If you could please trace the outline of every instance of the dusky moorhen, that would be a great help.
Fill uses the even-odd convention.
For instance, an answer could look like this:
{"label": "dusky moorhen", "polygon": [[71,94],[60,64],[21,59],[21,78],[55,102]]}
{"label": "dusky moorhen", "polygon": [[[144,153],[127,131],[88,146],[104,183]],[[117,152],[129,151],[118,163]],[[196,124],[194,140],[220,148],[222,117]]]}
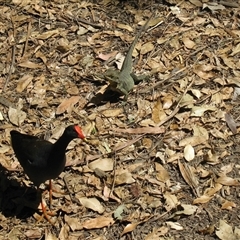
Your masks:
{"label": "dusky moorhen", "polygon": [[[65,152],[68,145],[74,138],[79,138],[84,139],[85,137],[84,133],[78,125],[71,125],[67,127],[62,135],[54,144],[50,142],[31,135],[23,134],[15,130],[10,131],[12,146],[16,156],[24,170],[24,171],[37,188],[39,190],[40,184],[45,182],[46,180],[50,180],[50,194],[51,196],[51,179],[57,178],[64,168],[66,163],[66,159]],[[47,215],[46,210],[41,200],[41,205],[43,213],[46,219],[51,223]]]}

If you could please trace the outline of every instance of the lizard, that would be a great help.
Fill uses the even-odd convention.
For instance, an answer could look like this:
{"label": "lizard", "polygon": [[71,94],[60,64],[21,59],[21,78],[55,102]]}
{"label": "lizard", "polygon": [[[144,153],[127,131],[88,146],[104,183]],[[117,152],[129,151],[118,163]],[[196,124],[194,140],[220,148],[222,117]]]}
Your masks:
{"label": "lizard", "polygon": [[133,73],[132,72],[133,63],[132,56],[133,51],[138,40],[141,34],[146,28],[152,16],[145,22],[145,23],[138,32],[130,46],[121,68],[119,72],[114,69],[109,69],[104,73],[104,77],[110,82],[109,88],[112,90],[117,92],[124,96],[124,100],[127,100],[128,95],[131,90],[133,89],[134,85],[134,84],[137,80],[137,76]]}

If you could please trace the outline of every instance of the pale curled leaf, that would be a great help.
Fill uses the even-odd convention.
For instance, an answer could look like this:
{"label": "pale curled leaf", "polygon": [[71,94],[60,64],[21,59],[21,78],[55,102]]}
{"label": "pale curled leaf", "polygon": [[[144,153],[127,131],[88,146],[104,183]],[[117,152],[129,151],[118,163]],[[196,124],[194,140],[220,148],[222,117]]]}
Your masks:
{"label": "pale curled leaf", "polygon": [[219,226],[219,230],[216,231],[216,235],[220,238],[218,239],[225,240],[237,240],[237,239],[233,231],[233,228],[228,224],[224,221],[220,219]]}
{"label": "pale curled leaf", "polygon": [[179,213],[187,215],[191,215],[195,213],[197,211],[198,207],[193,205],[187,204],[182,204],[180,205],[184,208],[183,209],[182,211],[179,211]]}
{"label": "pale curled leaf", "polygon": [[168,221],[166,221],[166,224],[171,227],[171,229],[179,230],[183,230],[183,228],[180,224],[180,223]]}
{"label": "pale curled leaf", "polygon": [[17,109],[10,107],[8,113],[9,121],[10,119],[11,123],[17,126],[19,126],[23,123],[27,116],[27,114],[23,111],[19,109]]}
{"label": "pale curled leaf", "polygon": [[83,229],[83,227],[81,223],[79,218],[76,218],[70,217],[66,214],[65,216],[64,214],[64,219],[67,224],[68,224],[72,231],[79,230]]}
{"label": "pale curled leaf", "polygon": [[96,198],[92,198],[83,197],[79,198],[79,200],[84,207],[91,209],[94,211],[96,211],[101,214],[102,213],[106,210],[105,209],[101,204]]}
{"label": "pale curled leaf", "polygon": [[98,169],[102,170],[103,171],[112,171],[113,169],[113,159],[109,158],[103,158],[96,160],[88,164],[89,168],[93,170],[97,168]]}
{"label": "pale curled leaf", "polygon": [[184,158],[188,161],[189,161],[193,160],[195,156],[195,152],[193,147],[189,144],[185,146],[184,151]]}
{"label": "pale curled leaf", "polygon": [[207,106],[201,105],[203,106],[194,106],[191,110],[191,114],[190,116],[200,117],[203,116],[206,111],[215,111],[218,109],[214,106],[209,106],[205,105]]}

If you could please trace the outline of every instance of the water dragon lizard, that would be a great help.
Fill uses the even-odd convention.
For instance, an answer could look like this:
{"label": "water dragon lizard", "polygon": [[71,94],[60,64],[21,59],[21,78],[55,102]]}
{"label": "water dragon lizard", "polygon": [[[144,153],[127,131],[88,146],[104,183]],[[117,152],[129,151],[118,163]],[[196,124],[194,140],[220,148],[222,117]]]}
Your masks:
{"label": "water dragon lizard", "polygon": [[138,80],[137,76],[133,73],[132,72],[133,63],[132,56],[133,51],[138,40],[142,32],[146,29],[149,22],[152,17],[152,15],[145,23],[138,32],[130,46],[121,68],[120,71],[118,71],[114,69],[108,69],[104,74],[105,79],[110,82],[110,89],[119,93],[124,96],[125,101],[126,100],[130,91],[134,88],[134,83]]}

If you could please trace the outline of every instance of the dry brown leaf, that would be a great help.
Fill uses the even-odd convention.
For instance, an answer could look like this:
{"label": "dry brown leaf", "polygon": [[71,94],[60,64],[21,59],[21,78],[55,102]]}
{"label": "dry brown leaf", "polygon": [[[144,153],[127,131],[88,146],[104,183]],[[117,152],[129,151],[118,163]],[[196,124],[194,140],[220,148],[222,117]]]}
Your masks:
{"label": "dry brown leaf", "polygon": [[121,200],[117,197],[114,195],[113,194],[111,190],[111,189],[106,186],[104,186],[103,192],[104,200],[107,201],[109,200],[109,198],[114,200],[119,203],[121,203]]}
{"label": "dry brown leaf", "polygon": [[198,181],[193,170],[193,167],[192,167],[187,164],[182,164],[179,160],[178,162],[179,168],[182,176],[183,176],[184,179],[187,183],[192,189],[194,193],[198,196],[200,195],[198,189]]}
{"label": "dry brown leaf", "polygon": [[60,32],[59,33],[60,30],[58,28],[53,30],[47,31],[45,32],[36,36],[38,39],[45,40],[53,36],[54,34],[55,36],[59,34]]}
{"label": "dry brown leaf", "polygon": [[152,110],[152,119],[156,125],[157,124],[160,123],[162,120],[166,118],[166,114],[164,110],[163,109],[162,103],[159,97],[158,99],[155,103]]}
{"label": "dry brown leaf", "polygon": [[225,119],[228,126],[234,135],[235,134],[237,133],[237,129],[236,124],[232,116],[233,115],[231,115],[228,113],[225,114]]}
{"label": "dry brown leaf", "polygon": [[193,145],[193,147],[203,143],[207,141],[206,137],[204,136],[194,136],[192,137],[188,137],[183,139],[179,142],[179,146],[182,146],[180,147],[188,145],[192,144],[191,145],[192,147]]}
{"label": "dry brown leaf", "polygon": [[40,68],[42,68],[42,66],[38,64],[36,64],[28,60],[24,62],[18,64],[18,66],[25,68],[35,69]]}
{"label": "dry brown leaf", "polygon": [[142,55],[146,54],[150,52],[154,49],[154,45],[150,42],[146,43],[141,46],[141,48],[140,54]]}
{"label": "dry brown leaf", "polygon": [[35,55],[36,57],[41,59],[45,65],[46,63],[47,65],[47,60],[46,55],[44,55],[41,51],[37,51]]}
{"label": "dry brown leaf", "polygon": [[194,99],[193,96],[192,96],[189,94],[185,94],[182,98],[180,104],[181,107],[184,107],[185,106],[189,108],[192,108],[194,103]]}
{"label": "dry brown leaf", "polygon": [[190,2],[196,6],[198,7],[202,7],[203,5],[201,1],[197,0],[189,0],[189,2]]}
{"label": "dry brown leaf", "polygon": [[203,195],[198,198],[194,199],[193,204],[201,204],[199,203],[203,204],[208,202],[214,197],[212,196]]}
{"label": "dry brown leaf", "polygon": [[232,53],[231,52],[230,56],[234,56],[236,54],[240,52],[240,43],[238,43],[234,48],[233,46]]}
{"label": "dry brown leaf", "polygon": [[224,176],[229,173],[232,172],[233,168],[234,170],[235,164],[233,163],[231,163],[222,167],[221,168],[221,173],[219,173],[219,176]]}
{"label": "dry brown leaf", "polygon": [[117,185],[126,184],[130,184],[135,182],[135,179],[133,179],[132,174],[126,170],[124,170],[126,171],[120,174],[121,175],[116,175],[115,178],[115,183],[116,187]]}
{"label": "dry brown leaf", "polygon": [[217,11],[218,10],[223,10],[226,8],[222,5],[214,2],[209,2],[209,4],[203,3],[202,8],[203,9],[207,8],[211,10],[213,12]]}
{"label": "dry brown leaf", "polygon": [[235,69],[236,68],[236,64],[234,63],[234,59],[231,57],[227,57],[229,56],[225,54],[220,56],[225,64],[227,66],[232,69]]}
{"label": "dry brown leaf", "polygon": [[173,104],[173,100],[174,98],[172,94],[167,94],[161,99],[163,103],[162,105],[163,109],[170,109]]}
{"label": "dry brown leaf", "polygon": [[185,46],[190,49],[194,48],[195,44],[196,46],[195,42],[194,42],[188,38],[186,37],[185,36],[182,40]]}
{"label": "dry brown leaf", "polygon": [[100,53],[98,56],[99,59],[106,61],[110,59],[115,58],[117,54],[117,51],[113,51],[113,52],[106,54]]}
{"label": "dry brown leaf", "polygon": [[194,134],[192,135],[197,136],[201,137],[204,136],[207,141],[209,138],[209,131],[205,128],[201,126],[197,125],[195,125],[192,127]]}
{"label": "dry brown leaf", "polygon": [[71,112],[75,104],[78,103],[81,98],[80,96],[73,96],[67,99],[64,99],[60,105],[58,107],[56,111],[56,115],[59,115],[65,112],[65,111],[70,112]]}
{"label": "dry brown leaf", "polygon": [[18,90],[16,91],[20,93],[32,82],[33,76],[31,74],[27,74],[25,75],[20,79],[18,80],[18,84],[16,90]]}
{"label": "dry brown leaf", "polygon": [[165,183],[170,179],[169,173],[167,171],[162,165],[156,162],[155,165],[156,172],[156,176],[157,180],[158,180]]}
{"label": "dry brown leaf", "polygon": [[30,0],[13,0],[13,4],[21,6],[24,6],[31,5],[32,1]]}
{"label": "dry brown leaf", "polygon": [[111,109],[103,110],[101,113],[106,117],[116,117],[123,113],[123,109],[121,108],[114,108],[116,109]]}
{"label": "dry brown leaf", "polygon": [[221,209],[232,210],[232,208],[236,208],[237,206],[234,202],[226,200],[225,200],[221,207]]}
{"label": "dry brown leaf", "polygon": [[68,224],[65,223],[61,228],[60,232],[58,236],[59,240],[64,240],[70,237],[69,236],[70,229],[68,225]]}
{"label": "dry brown leaf", "polygon": [[216,182],[221,184],[225,186],[239,186],[240,184],[237,180],[230,177],[224,176],[219,177],[217,180],[216,178]]}
{"label": "dry brown leaf", "polygon": [[141,223],[139,222],[137,223],[131,223],[126,225],[128,226],[126,226],[121,234],[121,236],[122,236],[127,233],[131,232],[136,229],[136,227]]}
{"label": "dry brown leaf", "polygon": [[177,195],[174,195],[168,192],[165,192],[163,196],[164,196],[165,200],[165,204],[164,206],[167,211],[169,211],[175,208],[179,205],[179,202],[176,196]]}
{"label": "dry brown leaf", "polygon": [[205,80],[208,80],[214,77],[215,76],[214,72],[209,71],[214,67],[210,66],[205,66],[199,65],[201,66],[196,66],[193,70],[193,72],[199,76],[201,78]]}
{"label": "dry brown leaf", "polygon": [[119,23],[116,24],[116,25],[118,28],[126,30],[130,32],[133,32],[133,28],[130,26],[125,24]]}
{"label": "dry brown leaf", "polygon": [[41,238],[42,234],[41,230],[39,229],[30,229],[32,230],[28,230],[24,232],[24,235],[26,235],[26,237],[30,239],[34,239]]}
{"label": "dry brown leaf", "polygon": [[[158,228],[153,228],[152,232],[148,233],[148,235],[143,239],[146,240],[165,240],[159,236],[163,236],[165,235],[169,232],[169,228],[165,226],[163,226]],[[170,238],[169,240],[171,240]]]}
{"label": "dry brown leaf", "polygon": [[92,219],[86,221],[82,223],[83,228],[88,229],[92,229],[99,228],[108,227],[114,223],[114,219],[111,217],[99,216],[101,217],[99,217]]}
{"label": "dry brown leaf", "polygon": [[216,183],[214,187],[207,188],[204,192],[204,195],[210,196],[214,196],[215,192],[216,193],[222,189],[222,184]]}
{"label": "dry brown leaf", "polygon": [[207,154],[204,155],[204,159],[208,164],[215,165],[219,163],[219,156],[210,149],[210,150],[207,151]]}

